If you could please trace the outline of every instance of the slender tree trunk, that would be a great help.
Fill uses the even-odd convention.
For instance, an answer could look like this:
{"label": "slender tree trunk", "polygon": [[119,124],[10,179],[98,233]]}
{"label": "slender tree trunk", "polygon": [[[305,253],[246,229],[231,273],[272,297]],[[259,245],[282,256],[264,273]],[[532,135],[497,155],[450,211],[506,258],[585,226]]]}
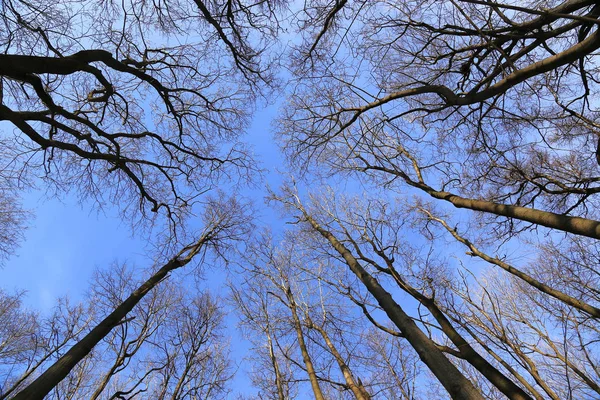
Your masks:
{"label": "slender tree trunk", "polygon": [[529,373],[534,379],[539,386],[547,393],[548,397],[554,400],[559,400],[560,398],[546,381],[542,378],[534,361],[519,348],[513,344],[509,344],[513,349],[518,358],[524,363]]}
{"label": "slender tree trunk", "polygon": [[104,390],[118,367],[122,365],[125,359],[124,355],[120,354],[115,362],[111,367],[109,371],[105,374],[101,381],[96,388],[94,392],[90,398],[90,400],[97,400]]}
{"label": "slender tree trunk", "polygon": [[578,309],[596,318],[600,319],[600,309],[544,284],[522,271],[502,261],[497,258],[491,257],[481,251],[469,240],[461,236],[443,220],[434,216],[426,210],[422,210],[427,214],[430,219],[438,222],[458,241],[468,247],[472,254],[482,259],[503,269],[513,275],[519,278],[540,291],[568,305]]}
{"label": "slender tree trunk", "polygon": [[422,332],[415,323],[394,300],[390,293],[385,290],[374,277],[365,270],[347,248],[330,232],[321,227],[300,205],[299,209],[313,228],[323,236],[344,259],[350,269],[361,281],[393,322],[416,351],[420,358],[428,367],[448,392],[453,399],[472,399],[483,400],[483,397],[473,385],[445,356],[436,346],[434,342]]}
{"label": "slender tree trunk", "polygon": [[278,396],[278,400],[285,400],[283,385],[282,381],[278,362],[275,354],[272,340],[270,332],[267,326],[266,333],[269,350],[269,356],[271,360],[275,375],[275,382]]}
{"label": "slender tree trunk", "polygon": [[313,364],[307,349],[301,324],[297,311],[297,307],[290,288],[288,287],[286,291],[286,295],[288,299],[294,323],[294,328],[297,335],[299,345],[309,378],[316,400],[325,400],[320,387]]}
{"label": "slender tree trunk", "polygon": [[190,370],[192,365],[194,355],[192,355],[186,360],[186,364],[184,370],[185,371],[182,371],[181,375],[178,380],[171,396],[171,400],[176,400],[178,397],[188,373],[189,373]]}

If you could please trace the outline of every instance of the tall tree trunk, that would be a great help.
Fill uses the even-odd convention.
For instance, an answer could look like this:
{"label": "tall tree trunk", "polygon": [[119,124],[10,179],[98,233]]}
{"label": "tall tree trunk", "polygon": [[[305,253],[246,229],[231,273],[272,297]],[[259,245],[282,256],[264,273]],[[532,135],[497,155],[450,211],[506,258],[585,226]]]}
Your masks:
{"label": "tall tree trunk", "polygon": [[519,278],[540,291],[568,305],[578,309],[590,315],[595,318],[600,319],[600,309],[560,291],[542,283],[531,276],[509,264],[504,262],[497,258],[492,257],[481,251],[469,240],[458,234],[456,230],[451,228],[443,219],[435,217],[429,211],[422,209],[428,218],[439,223],[458,241],[468,247],[472,255],[480,258],[503,269],[513,275]]}
{"label": "tall tree trunk", "polygon": [[90,398],[90,400],[97,400],[105,389],[115,372],[117,368],[121,366],[125,359],[125,355],[120,353],[116,360],[113,364],[107,373],[103,377]]}
{"label": "tall tree trunk", "polygon": [[273,343],[270,332],[269,328],[267,325],[266,333],[269,350],[269,356],[274,370],[275,376],[275,382],[277,390],[278,400],[285,400],[285,396],[283,386],[283,384],[279,367],[275,353]]}
{"label": "tall tree trunk", "polygon": [[172,394],[170,400],[175,400],[179,398],[179,393],[181,390],[193,363],[193,355],[189,357],[185,357],[187,358],[185,367],[180,376],[176,384]]}
{"label": "tall tree trunk", "polygon": [[500,364],[514,376],[532,395],[536,400],[543,400],[544,398],[537,390],[537,389],[526,380],[521,373],[511,366],[507,361],[503,359],[486,344],[470,327],[463,323],[459,320],[451,316],[450,318],[456,323],[461,325],[478,344]]}

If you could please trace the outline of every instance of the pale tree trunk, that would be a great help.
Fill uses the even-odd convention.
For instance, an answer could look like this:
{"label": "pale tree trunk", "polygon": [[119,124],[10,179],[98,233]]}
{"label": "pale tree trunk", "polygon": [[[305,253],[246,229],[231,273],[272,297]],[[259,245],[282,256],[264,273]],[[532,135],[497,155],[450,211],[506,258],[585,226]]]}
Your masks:
{"label": "pale tree trunk", "polygon": [[595,318],[600,319],[600,309],[542,283],[531,276],[509,264],[497,258],[492,257],[481,251],[469,240],[458,234],[457,230],[452,228],[442,219],[434,216],[428,210],[420,209],[427,215],[430,220],[438,222],[458,241],[470,249],[470,255],[476,256],[486,261],[499,267],[524,281],[538,290],[588,314]]}
{"label": "pale tree trunk", "polygon": [[275,375],[275,382],[277,390],[278,400],[285,400],[284,390],[279,367],[275,353],[273,343],[269,329],[268,330],[268,326],[266,330],[267,341],[269,349],[269,355],[273,368]]}
{"label": "pale tree trunk", "polygon": [[286,295],[289,302],[289,306],[291,310],[294,323],[294,328],[296,332],[299,346],[311,385],[316,400],[325,400],[320,387],[312,361],[305,343],[304,336],[300,320],[298,316],[296,304],[290,288],[288,287],[286,291]]}
{"label": "pale tree trunk", "polygon": [[457,319],[452,318],[454,321],[462,326],[477,343],[500,364],[512,374],[533,396],[537,400],[542,400],[545,398],[523,377],[524,376],[520,373],[501,357],[495,352],[468,326],[463,323]]}
{"label": "pale tree trunk", "polygon": [[186,364],[184,369],[180,377],[177,382],[173,392],[171,396],[171,400],[175,400],[178,398],[179,392],[180,392],[189,372],[192,366],[193,360],[193,355],[186,360]]}
{"label": "pale tree trunk", "polygon": [[491,364],[476,351],[454,327],[434,302],[434,301],[428,298],[416,299],[428,309],[439,324],[443,332],[452,342],[456,347],[461,358],[468,362],[509,399],[514,400],[532,400],[531,396],[526,393],[517,385]]}
{"label": "pale tree trunk", "polygon": [[97,400],[102,393],[105,389],[116,370],[116,369],[122,365],[125,359],[125,356],[121,354],[114,363],[109,370],[103,377],[101,381],[90,398],[90,400]]}

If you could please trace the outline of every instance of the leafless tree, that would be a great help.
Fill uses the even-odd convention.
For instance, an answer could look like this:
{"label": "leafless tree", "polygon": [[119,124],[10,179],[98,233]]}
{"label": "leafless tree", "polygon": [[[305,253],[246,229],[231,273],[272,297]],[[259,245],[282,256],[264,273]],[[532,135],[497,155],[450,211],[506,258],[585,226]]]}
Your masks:
{"label": "leafless tree", "polygon": [[[253,278],[262,283],[259,290],[267,292],[278,306],[279,312],[270,311],[271,318],[276,314],[280,325],[282,320],[286,321],[286,326],[278,328],[288,330],[297,346],[285,349],[283,355],[303,370],[308,378],[313,396],[318,399],[325,399],[322,384],[319,378],[317,369],[315,365],[314,356],[309,349],[308,338],[301,319],[301,312],[299,305],[294,296],[293,290],[290,285],[290,278],[294,276],[291,267],[285,264],[285,260],[277,260],[278,256],[270,241],[269,237],[265,235],[261,239],[256,248],[251,251],[251,256],[258,257],[251,265]],[[297,362],[288,352],[296,352],[298,349],[301,361]],[[284,338],[275,336],[274,339],[276,346],[283,350],[280,341]],[[281,380],[281,373],[277,373],[276,378]],[[282,396],[280,388],[277,395]]]}
{"label": "leafless tree", "polygon": [[[284,196],[274,195],[274,199],[284,204],[306,232],[334,250],[320,249],[322,257],[330,257],[346,264],[393,323],[394,330],[377,321],[368,309],[373,309],[355,288],[331,281],[356,304],[360,305],[368,319],[380,332],[406,340],[453,397],[462,398],[463,394],[452,393],[444,383],[445,375],[438,375],[440,365],[430,365],[427,357],[437,352],[457,367],[456,372],[486,397],[501,398],[500,393],[509,398],[577,398],[594,396],[598,389],[598,378],[595,373],[597,356],[593,343],[597,330],[597,319],[587,309],[596,307],[594,274],[587,267],[596,256],[580,247],[589,239],[576,237],[574,242],[562,244],[571,248],[572,255],[558,251],[556,246],[546,245],[542,248],[543,261],[533,259],[532,264],[516,269],[508,260],[488,256],[473,243],[463,238],[460,233],[423,206],[395,206],[384,200],[361,200],[336,195],[329,191],[326,196],[314,197],[310,203],[304,205],[294,190],[288,188]],[[437,257],[435,249],[444,248],[444,257],[453,250],[453,246],[443,246],[444,231],[470,250],[462,264],[478,259],[488,262],[491,268],[482,278],[477,268],[460,265],[453,270]],[[419,235],[418,230],[426,237],[425,253],[402,239],[407,234]],[[398,289],[415,302],[417,316],[411,316],[404,310],[408,301],[397,301]],[[561,279],[563,268],[568,268],[572,275]],[[423,336],[411,337],[412,329],[418,329]],[[420,340],[432,346],[423,349]],[[562,385],[566,378],[569,387]]]}
{"label": "leafless tree", "polygon": [[[234,374],[229,362],[227,340],[223,335],[223,313],[216,299],[208,292],[198,294],[183,281],[167,282],[155,288],[137,304],[124,320],[108,334],[79,362],[69,371],[66,377],[52,387],[47,399],[109,399],[150,397],[160,399],[221,398],[228,390],[227,384]],[[105,310],[110,310],[129,294],[140,274],[123,264],[115,264],[109,268],[98,272],[90,284],[89,307],[69,306],[66,302],[48,319],[37,322],[35,316],[20,308],[18,296],[3,296],[6,335],[3,334],[3,370],[2,398],[19,398],[24,392],[17,393],[25,386],[29,387],[38,373],[62,358],[72,345],[76,345],[95,315],[101,317]]]}
{"label": "leafless tree", "polygon": [[257,280],[250,280],[251,284],[244,284],[241,288],[236,285],[230,285],[233,303],[238,310],[240,321],[239,325],[252,344],[253,355],[248,361],[253,364],[252,383],[260,390],[259,397],[282,400],[293,397],[294,389],[294,380],[288,360],[283,356],[278,348],[276,337],[277,331],[277,314],[273,312],[274,308],[272,304],[275,299],[270,296],[266,288],[261,286]]}
{"label": "leafless tree", "polygon": [[[385,2],[381,1],[306,2],[296,15],[300,40],[290,53],[294,85],[276,129],[292,165],[307,174],[356,177],[383,199],[357,211],[339,213],[347,199],[336,200],[343,204],[319,206],[330,201],[322,196],[305,208],[288,193],[287,203],[301,222],[319,234],[356,275],[390,317],[394,304],[384,291],[387,280],[396,285],[426,310],[430,320],[418,319],[419,327],[441,331],[447,343],[437,342],[479,391],[493,397],[497,389],[509,397],[518,394],[530,397],[578,398],[595,392],[596,377],[585,372],[596,361],[586,345],[595,328],[599,304],[596,296],[595,249],[600,230],[597,196],[599,140],[595,99],[598,93],[599,6],[593,1],[566,1],[510,3],[482,0]],[[380,238],[398,237],[416,227],[433,249],[458,258],[462,264],[456,269],[433,268],[426,274],[409,279],[397,266],[396,246],[406,245]],[[405,206],[400,216],[383,212],[373,219],[359,217],[392,205],[399,193]],[[508,287],[482,279],[482,273],[491,267],[507,283]],[[518,321],[530,314],[526,338],[519,338]],[[582,353],[575,351],[566,338],[575,338],[582,330]],[[480,328],[479,317],[494,325],[495,336]],[[394,323],[403,335],[409,325],[399,326],[401,314],[397,308]],[[511,260],[518,244],[529,249]],[[514,304],[497,300],[508,291]],[[557,384],[559,376],[570,383],[568,389]],[[534,233],[550,235],[546,242]],[[482,292],[475,300],[475,287]],[[460,255],[466,249],[470,258]]]}
{"label": "leafless tree", "polygon": [[181,296],[170,310],[173,312],[154,346],[147,368],[157,368],[158,378],[152,393],[152,398],[169,399],[222,398],[228,391],[227,383],[234,375],[228,357],[228,340],[224,337],[223,326],[224,315],[218,304],[219,300],[208,293],[192,296]]}
{"label": "leafless tree", "polygon": [[[440,299],[444,297],[444,293],[438,293],[438,281],[450,279],[443,267],[426,264],[413,271],[411,265],[416,262],[410,251],[403,253],[404,244],[398,235],[402,226],[394,212],[388,213],[385,203],[379,207],[374,201],[367,207],[353,209],[350,205],[342,215],[338,214],[336,203],[349,204],[348,200],[340,200],[332,197],[326,202],[322,197],[312,205],[312,211],[308,211],[293,192],[287,191],[287,197],[275,197],[296,212],[297,218],[328,242],[358,278],[396,326],[400,334],[409,342],[432,372],[453,397],[460,398],[467,396],[481,396],[464,373],[458,370],[443,353],[449,354],[467,363],[508,398],[531,398],[512,378],[479,353],[446,313]],[[427,311],[432,322],[422,321],[423,316],[416,320],[426,325],[420,328],[394,298],[389,289],[384,286],[389,279],[400,289],[415,300]],[[452,346],[437,342],[427,333],[433,325]],[[406,264],[400,268],[398,262]]]}
{"label": "leafless tree", "polygon": [[106,309],[108,315],[98,323],[63,355],[25,388],[13,398],[18,399],[34,398],[39,399],[49,392],[63,379],[70,373],[72,369],[88,355],[92,349],[114,329],[121,325],[131,311],[145,296],[174,271],[179,269],[191,262],[194,257],[203,258],[211,248],[218,253],[222,252],[229,243],[235,242],[246,235],[250,226],[248,217],[242,205],[234,199],[223,199],[219,201],[215,200],[206,210],[204,218],[204,228],[198,235],[198,239],[182,249],[162,266],[154,271],[150,276],[119,302],[115,302],[115,307]]}
{"label": "leafless tree", "polygon": [[[162,281],[174,271],[203,256],[210,247],[218,253],[242,235],[247,218],[235,200],[219,201],[205,196],[227,180],[237,182],[250,180],[257,168],[246,147],[237,141],[248,123],[255,99],[274,85],[269,58],[262,53],[279,27],[271,17],[277,4],[262,1],[238,2],[170,1],[166,3],[93,1],[79,3],[9,0],[0,5],[0,121],[4,121],[1,142],[9,145],[0,162],[0,225],[9,225],[0,238],[0,253],[7,254],[19,238],[22,214],[10,200],[15,198],[11,189],[35,184],[50,193],[75,192],[83,199],[90,199],[100,208],[112,203],[128,218],[146,228],[159,227],[155,242],[165,263],[129,292],[120,294],[118,302],[100,311],[106,314],[87,335],[65,344],[57,359],[34,366],[46,370],[41,374],[28,368],[27,387],[23,379],[14,398],[41,398],[53,390],[56,395],[71,397],[89,376],[90,352],[113,331],[112,344],[119,347],[112,365],[88,395],[95,399],[109,387],[114,373],[127,364],[160,323],[147,316],[128,320],[128,315]],[[190,216],[205,223],[194,229],[184,222]]]}
{"label": "leafless tree", "polygon": [[[234,290],[235,304],[243,310],[243,324],[249,331],[261,336],[267,347],[278,389],[275,398],[288,398],[291,379],[302,380],[298,375],[287,375],[282,368],[283,360],[287,360],[301,370],[301,375],[307,376],[314,397],[367,399],[371,397],[368,386],[369,378],[359,374],[363,367],[353,353],[362,346],[360,332],[363,328],[353,323],[352,306],[342,301],[316,277],[309,274],[312,264],[300,249],[300,242],[291,236],[276,244],[270,234],[264,233],[251,247],[241,262],[247,278],[241,288]],[[363,384],[361,378],[368,383]]]}
{"label": "leafless tree", "polygon": [[[171,285],[160,286],[149,292],[118,326],[105,337],[96,352],[96,356],[87,357],[94,365],[93,369],[98,376],[91,385],[92,391],[87,395],[91,399],[99,399],[109,386],[114,377],[130,367],[134,358],[151,339],[165,321],[169,312],[174,308],[171,303],[173,298]],[[136,280],[132,270],[123,265],[116,264],[111,268],[97,272],[91,285],[91,300],[96,307],[103,310],[110,310],[115,308],[123,301],[125,297],[135,289]],[[106,371],[101,370],[100,365],[107,365]],[[120,384],[123,385],[122,378]]]}
{"label": "leafless tree", "polygon": [[363,356],[365,360],[365,367],[373,372],[370,387],[377,389],[373,397],[390,399],[397,398],[408,399],[419,398],[419,388],[422,384],[417,384],[417,378],[425,382],[425,377],[419,377],[421,371],[418,364],[418,357],[401,339],[388,334],[378,329],[372,328],[366,332],[364,339],[368,350]]}
{"label": "leafless tree", "polygon": [[528,293],[525,286],[514,279],[510,279],[491,273],[480,281],[480,286],[470,281],[468,286],[462,285],[459,289],[467,307],[455,313],[458,317],[457,322],[465,327],[470,333],[490,355],[503,363],[536,398],[589,398],[597,395],[598,379],[590,362],[595,358],[593,345],[585,340],[580,342],[580,346],[574,346],[573,340],[579,330],[581,339],[596,330],[594,322],[582,320],[575,314],[563,308],[561,318],[549,317],[543,309],[549,305],[537,295]]}
{"label": "leafless tree", "polygon": [[32,357],[36,350],[36,334],[39,328],[36,315],[23,309],[21,301],[22,293],[11,294],[1,291],[0,296],[0,357],[3,367],[1,376],[2,380],[0,396],[5,397],[10,391],[11,386],[17,384],[14,377],[21,372],[20,369],[29,364]]}
{"label": "leafless tree", "polygon": [[[595,295],[598,287],[596,273],[590,270],[596,256],[591,239],[575,237],[564,240],[561,245],[551,242],[541,245],[538,257],[521,267],[516,267],[504,257],[490,257],[442,219],[421,208],[429,220],[440,224],[458,241],[469,248],[468,254],[472,260],[478,258],[509,273],[505,275],[490,271],[480,279],[466,278],[473,275],[470,268],[464,272],[460,283],[453,284],[450,289],[456,292],[467,305],[466,309],[452,305],[452,314],[463,328],[494,358],[502,363],[536,397],[571,398],[595,396],[599,388],[597,376],[593,372],[590,376],[586,371],[595,371],[595,350],[591,344],[598,327],[596,308],[598,300]],[[570,382],[567,387],[555,384],[562,380]],[[524,375],[533,376],[534,384],[529,383]],[[511,357],[522,361],[516,365],[512,362]],[[571,341],[576,341],[579,346],[572,346]]]}
{"label": "leafless tree", "polygon": [[22,295],[9,295],[2,292],[2,364],[2,390],[0,394],[0,399],[13,398],[15,393],[31,382],[42,369],[62,355],[80,336],[91,324],[94,316],[93,309],[79,305],[72,305],[67,299],[60,299],[50,315],[43,317],[29,311],[22,306],[20,299]]}

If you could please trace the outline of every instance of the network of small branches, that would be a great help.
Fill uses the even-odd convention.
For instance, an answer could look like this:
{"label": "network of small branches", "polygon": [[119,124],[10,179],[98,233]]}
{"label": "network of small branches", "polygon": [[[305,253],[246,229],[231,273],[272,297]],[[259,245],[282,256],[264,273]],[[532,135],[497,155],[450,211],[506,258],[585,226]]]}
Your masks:
{"label": "network of small branches", "polygon": [[[226,395],[232,374],[232,368],[228,356],[228,343],[223,333],[225,316],[218,304],[220,299],[209,293],[195,293],[174,282],[169,282],[153,291],[133,309],[128,318],[124,320],[48,394],[47,399],[61,399],[67,394],[76,398],[100,399],[117,398],[144,398],[165,399],[169,398],[218,397]],[[0,399],[12,398],[56,357],[61,356],[94,323],[107,311],[121,303],[132,289],[138,277],[133,268],[126,265],[115,264],[108,268],[96,271],[85,305],[75,306],[63,299],[49,315],[39,315],[29,312],[21,302],[22,294],[13,295],[0,291],[0,321],[2,321],[0,355],[2,366],[0,370]]]}
{"label": "network of small branches", "polygon": [[173,234],[185,225],[183,221],[203,195],[221,184],[224,177],[236,183],[251,180],[258,169],[249,149],[238,140],[247,126],[255,98],[274,85],[273,74],[269,71],[270,59],[262,53],[278,29],[271,19],[276,5],[263,1],[170,1],[160,4],[143,1],[32,1],[10,0],[2,3],[0,10],[0,120],[11,123],[3,126],[3,141],[10,141],[10,157],[4,157],[0,170],[19,171],[10,178],[21,184],[35,183],[52,194],[69,191],[78,193],[82,200],[92,200],[98,206],[115,205],[135,223],[166,217]]}
{"label": "network of small branches", "polygon": [[[598,94],[599,8],[595,1],[529,2],[516,4],[482,0],[443,1],[354,1],[323,4],[319,15],[327,15],[328,22],[317,36],[312,29],[301,29],[303,41],[292,52],[295,84],[277,128],[285,151],[296,167],[314,173],[337,174],[352,171],[377,177],[378,182],[394,187],[400,182],[398,171],[409,174],[417,162],[424,182],[438,190],[519,206],[543,208],[556,212],[597,218],[599,136],[596,98]],[[318,16],[300,13],[305,26],[319,20]]]}

